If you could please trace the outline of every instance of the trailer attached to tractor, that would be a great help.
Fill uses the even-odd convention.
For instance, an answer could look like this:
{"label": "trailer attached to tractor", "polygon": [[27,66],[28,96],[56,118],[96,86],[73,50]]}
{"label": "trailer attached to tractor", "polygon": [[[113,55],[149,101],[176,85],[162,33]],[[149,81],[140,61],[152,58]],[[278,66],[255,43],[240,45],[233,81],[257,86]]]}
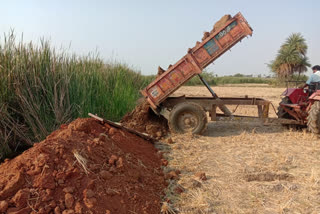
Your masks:
{"label": "trailer attached to tractor", "polygon": [[[233,17],[229,17],[221,26],[207,34],[207,38],[204,38],[202,42],[197,42],[196,46],[189,49],[187,54],[175,64],[166,71],[161,74],[142,91],[143,95],[150,104],[155,113],[161,113],[164,109],[170,112],[168,120],[171,131],[183,133],[190,130],[194,133],[199,134],[204,131],[207,123],[207,117],[206,112],[210,112],[211,120],[216,120],[218,116],[229,117],[234,117],[225,105],[257,105],[259,117],[267,118],[269,106],[270,102],[259,98],[219,98],[217,95],[200,75],[202,70],[244,38],[252,34],[253,30],[240,12]],[[190,79],[197,75],[213,96],[211,97],[168,97],[175,91]],[[217,114],[217,107],[224,113],[222,114]]]}
{"label": "trailer attached to tractor", "polygon": [[[270,102],[261,98],[236,98],[232,97],[228,98],[219,98],[217,95],[202,77],[201,74],[202,70],[247,36],[252,36],[253,30],[240,12],[233,17],[229,16],[218,28],[215,27],[210,33],[206,32],[202,42],[198,42],[194,47],[189,49],[187,54],[176,63],[161,74],[143,90],[141,92],[148,102],[155,113],[161,114],[165,111],[170,113],[166,116],[171,131],[179,133],[183,133],[189,131],[196,134],[201,134],[205,130],[207,122],[207,116],[206,112],[208,112],[212,121],[219,120],[232,120],[244,118],[258,118],[265,122],[300,125],[307,125],[314,127],[314,120],[307,121],[307,117],[313,117],[315,111],[319,112],[320,110],[313,110],[310,104],[305,106],[305,93],[299,90],[287,90],[290,102],[284,102],[280,103],[279,112],[279,118],[268,118]],[[197,75],[213,97],[188,97],[184,96],[178,97],[169,97],[174,92],[190,79]],[[225,105],[256,105],[258,110],[258,117],[242,116],[233,115]],[[320,103],[312,101],[316,98],[320,97],[320,91],[307,99],[310,103],[314,103],[320,107]],[[216,113],[218,108],[224,113]],[[307,114],[309,108],[312,114]],[[310,128],[314,133],[316,128]]]}

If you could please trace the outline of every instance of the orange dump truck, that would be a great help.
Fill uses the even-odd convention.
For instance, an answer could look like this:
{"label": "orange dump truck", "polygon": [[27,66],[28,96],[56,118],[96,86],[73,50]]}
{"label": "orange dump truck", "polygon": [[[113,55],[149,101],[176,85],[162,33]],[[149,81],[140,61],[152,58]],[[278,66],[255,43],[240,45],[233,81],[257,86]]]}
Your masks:
{"label": "orange dump truck", "polygon": [[[225,113],[224,116],[232,115],[224,105],[243,104],[258,105],[259,116],[266,116],[268,105],[266,105],[267,101],[260,99],[253,101],[249,98],[237,98],[229,99],[219,98],[200,75],[203,69],[244,38],[252,34],[253,30],[240,12],[233,17],[229,16],[219,27],[215,27],[210,33],[206,32],[202,42],[197,42],[196,46],[189,49],[187,54],[176,63],[161,74],[143,90],[141,92],[150,104],[152,108],[156,113],[160,113],[163,109],[167,110],[171,113],[168,118],[170,129],[175,132],[183,132],[190,130],[194,133],[202,133],[205,129],[207,121],[206,111],[209,111],[212,120],[216,120],[217,115],[216,108],[218,107]],[[213,97],[168,97],[175,91],[195,75],[198,75],[202,81],[211,93]]]}

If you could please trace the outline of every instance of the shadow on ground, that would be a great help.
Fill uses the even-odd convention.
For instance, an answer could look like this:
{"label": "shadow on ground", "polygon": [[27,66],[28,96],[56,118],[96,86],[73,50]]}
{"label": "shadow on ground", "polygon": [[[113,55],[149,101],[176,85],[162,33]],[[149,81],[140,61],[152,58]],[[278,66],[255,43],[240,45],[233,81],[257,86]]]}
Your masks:
{"label": "shadow on ground", "polygon": [[[276,124],[271,124],[265,125],[260,122],[256,122],[234,121],[236,122],[231,121],[225,122],[227,121],[217,121],[213,122],[209,122],[208,125],[206,132],[202,135],[212,137],[220,137],[235,136],[239,135],[244,132],[251,133],[280,133],[288,130],[288,127]],[[298,132],[302,130],[302,128],[300,127],[289,127],[292,129]]]}

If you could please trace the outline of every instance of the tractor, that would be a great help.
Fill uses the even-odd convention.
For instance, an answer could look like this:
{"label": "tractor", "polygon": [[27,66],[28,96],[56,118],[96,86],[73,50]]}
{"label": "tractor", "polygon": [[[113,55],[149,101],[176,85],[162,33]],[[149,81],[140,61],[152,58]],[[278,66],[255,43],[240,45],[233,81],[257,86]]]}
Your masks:
{"label": "tractor", "polygon": [[294,120],[298,122],[297,125],[306,126],[309,131],[316,134],[320,134],[320,83],[311,83],[307,89],[300,88],[296,87],[297,88],[291,88],[287,87],[287,88],[282,94],[283,98],[279,105],[277,114],[278,118]]}

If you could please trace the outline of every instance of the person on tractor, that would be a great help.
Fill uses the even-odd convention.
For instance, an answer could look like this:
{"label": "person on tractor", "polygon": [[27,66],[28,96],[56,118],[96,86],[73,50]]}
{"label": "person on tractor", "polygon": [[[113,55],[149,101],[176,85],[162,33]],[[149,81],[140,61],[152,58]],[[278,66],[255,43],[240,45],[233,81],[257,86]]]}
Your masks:
{"label": "person on tractor", "polygon": [[305,84],[302,88],[304,88],[308,86],[308,87],[311,91],[312,89],[314,90],[318,88],[318,84],[320,87],[320,66],[318,65],[316,65],[312,67],[313,73],[308,79]]}

